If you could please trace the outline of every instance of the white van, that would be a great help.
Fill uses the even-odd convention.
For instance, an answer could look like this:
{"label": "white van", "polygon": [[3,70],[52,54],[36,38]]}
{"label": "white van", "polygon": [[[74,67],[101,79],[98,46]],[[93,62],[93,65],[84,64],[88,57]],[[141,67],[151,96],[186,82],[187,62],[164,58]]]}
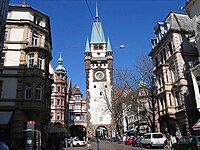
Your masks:
{"label": "white van", "polygon": [[164,148],[165,147],[165,143],[166,139],[163,135],[162,133],[147,133],[143,135],[141,142],[141,147],[150,147],[148,148],[155,147],[160,147]]}

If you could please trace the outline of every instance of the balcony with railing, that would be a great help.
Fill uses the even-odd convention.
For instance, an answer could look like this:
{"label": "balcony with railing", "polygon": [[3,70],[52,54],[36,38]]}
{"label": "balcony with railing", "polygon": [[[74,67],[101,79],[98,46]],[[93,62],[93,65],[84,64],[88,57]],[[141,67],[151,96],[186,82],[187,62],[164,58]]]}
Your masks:
{"label": "balcony with railing", "polygon": [[37,48],[44,49],[50,51],[51,51],[51,47],[49,43],[49,42],[44,39],[38,38],[33,36],[33,37],[28,38],[23,41],[23,49]]}

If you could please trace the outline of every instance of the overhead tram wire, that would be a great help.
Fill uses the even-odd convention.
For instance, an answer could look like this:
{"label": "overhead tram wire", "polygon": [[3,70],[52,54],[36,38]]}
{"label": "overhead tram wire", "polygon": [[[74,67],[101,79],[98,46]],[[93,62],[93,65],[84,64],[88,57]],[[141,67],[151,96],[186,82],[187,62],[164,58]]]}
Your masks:
{"label": "overhead tram wire", "polygon": [[[85,0],[86,4],[92,18],[93,22],[95,22],[95,21],[94,17],[90,8],[87,0]],[[101,38],[102,42],[103,40],[98,29],[96,23],[95,26],[99,35],[99,37]]]}

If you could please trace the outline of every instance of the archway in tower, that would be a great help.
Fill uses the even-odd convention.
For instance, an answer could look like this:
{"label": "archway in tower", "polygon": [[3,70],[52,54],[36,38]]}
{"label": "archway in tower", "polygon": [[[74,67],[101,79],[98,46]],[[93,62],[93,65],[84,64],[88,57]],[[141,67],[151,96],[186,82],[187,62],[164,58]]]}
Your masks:
{"label": "archway in tower", "polygon": [[108,136],[108,131],[106,127],[104,126],[100,126],[96,128],[96,136],[97,136],[101,139],[106,139]]}
{"label": "archway in tower", "polygon": [[71,137],[77,137],[81,140],[85,140],[86,136],[86,128],[84,126],[80,125],[72,125],[69,130],[70,130],[70,133]]}

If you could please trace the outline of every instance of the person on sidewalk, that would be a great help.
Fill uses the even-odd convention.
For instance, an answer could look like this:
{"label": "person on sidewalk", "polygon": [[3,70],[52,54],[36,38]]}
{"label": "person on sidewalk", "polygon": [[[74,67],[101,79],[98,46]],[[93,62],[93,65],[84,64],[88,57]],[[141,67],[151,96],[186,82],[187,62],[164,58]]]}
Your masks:
{"label": "person on sidewalk", "polygon": [[98,150],[100,150],[99,146],[100,142],[100,140],[98,136],[96,137],[97,149]]}
{"label": "person on sidewalk", "polygon": [[91,146],[91,142],[92,142],[90,137],[89,136],[87,143],[87,150],[92,150]]}

